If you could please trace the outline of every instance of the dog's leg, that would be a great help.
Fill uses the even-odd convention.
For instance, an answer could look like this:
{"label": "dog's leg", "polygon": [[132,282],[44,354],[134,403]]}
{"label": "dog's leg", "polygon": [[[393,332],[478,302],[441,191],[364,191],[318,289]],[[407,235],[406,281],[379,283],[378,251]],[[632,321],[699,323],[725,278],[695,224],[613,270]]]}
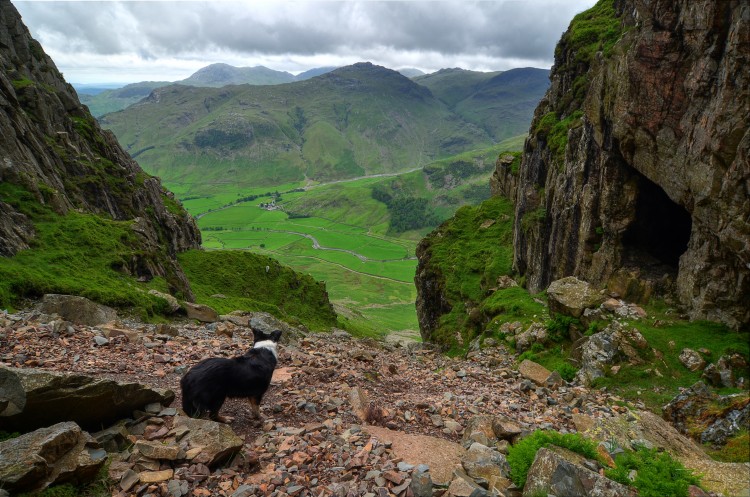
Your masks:
{"label": "dog's leg", "polygon": [[259,401],[256,397],[249,397],[249,403],[251,407],[251,411],[252,417],[256,420],[255,424],[260,425],[262,421],[262,417],[260,412]]}

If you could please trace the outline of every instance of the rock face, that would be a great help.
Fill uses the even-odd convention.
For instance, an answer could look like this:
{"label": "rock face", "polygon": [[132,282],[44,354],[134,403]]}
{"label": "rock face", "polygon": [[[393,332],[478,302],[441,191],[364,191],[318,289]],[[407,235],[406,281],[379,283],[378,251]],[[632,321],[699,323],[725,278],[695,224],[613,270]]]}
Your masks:
{"label": "rock face", "polygon": [[[611,289],[630,301],[642,301],[657,293],[674,293],[691,318],[718,320],[736,328],[750,322],[750,200],[747,187],[750,176],[750,123],[749,119],[750,79],[744,55],[750,50],[747,22],[750,6],[741,0],[614,0],[614,9],[605,1],[575,19],[557,47],[550,88],[537,109],[525,147],[515,195],[514,264],[532,292],[541,291],[553,280],[572,275]],[[588,16],[607,22],[614,36],[589,45],[579,35]]]}
{"label": "rock face", "polygon": [[130,416],[133,411],[155,402],[170,404],[174,398],[174,393],[168,390],[164,391],[154,390],[137,383],[120,383],[110,380],[97,379],[83,375],[69,375],[39,370],[0,367],[0,393],[7,403],[0,413],[0,424],[7,430],[27,431],[62,421],[74,421],[85,428],[96,428]]}
{"label": "rock face", "polygon": [[[187,279],[175,259],[175,253],[200,246],[200,234],[193,220],[161,185],[158,178],[150,177],[123,150],[110,132],[102,130],[39,44],[29,33],[11,2],[1,2],[0,7],[0,164],[0,182],[14,185],[28,192],[29,201],[50,206],[56,213],[63,214],[73,209],[98,214],[116,220],[132,220],[140,251],[120,269],[143,279],[164,275],[173,289],[192,299]],[[14,206],[0,200],[0,256],[11,256],[28,247],[35,233],[30,219]]]}
{"label": "rock face", "polygon": [[0,443],[0,488],[16,493],[40,490],[52,484],[71,482],[77,483],[90,481],[106,461],[106,452],[98,448],[98,444],[88,433],[84,432],[73,422],[63,422]]}

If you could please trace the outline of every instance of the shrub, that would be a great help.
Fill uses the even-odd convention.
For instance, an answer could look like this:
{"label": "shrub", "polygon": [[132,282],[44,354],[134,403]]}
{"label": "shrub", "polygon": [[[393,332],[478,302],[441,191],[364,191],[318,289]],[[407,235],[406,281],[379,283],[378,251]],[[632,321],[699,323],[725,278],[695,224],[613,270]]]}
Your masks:
{"label": "shrub", "polygon": [[567,449],[582,455],[587,458],[597,459],[596,445],[593,441],[586,439],[579,434],[563,434],[553,431],[537,430],[514,445],[509,450],[507,460],[511,468],[510,479],[519,487],[523,487],[525,483],[529,469],[533,462],[537,452],[540,448],[553,445]]}
{"label": "shrub", "polygon": [[[688,486],[700,484],[700,479],[665,452],[659,452],[655,449],[649,449],[640,446],[636,451],[623,453],[616,457],[616,467],[605,471],[607,477],[620,483],[633,486],[637,489],[641,497],[661,497],[665,496],[680,497],[688,497]],[[635,480],[631,481],[628,476],[633,469],[637,472]]]}

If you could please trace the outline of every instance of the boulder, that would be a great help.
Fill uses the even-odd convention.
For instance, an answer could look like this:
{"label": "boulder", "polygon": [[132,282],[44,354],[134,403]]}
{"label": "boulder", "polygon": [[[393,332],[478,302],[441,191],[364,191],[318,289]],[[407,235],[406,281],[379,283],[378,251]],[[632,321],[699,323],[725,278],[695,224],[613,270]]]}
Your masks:
{"label": "boulder", "polygon": [[519,364],[518,370],[522,376],[532,381],[539,386],[547,386],[547,380],[550,376],[551,372],[543,366],[535,362],[526,359]]}
{"label": "boulder", "polygon": [[515,345],[517,353],[521,353],[531,348],[534,343],[546,344],[548,341],[548,332],[546,326],[541,323],[532,323],[525,331],[517,335],[515,339]]}
{"label": "boulder", "polygon": [[498,451],[479,443],[475,442],[470,446],[465,455],[461,458],[461,463],[467,475],[482,486],[491,490],[497,488],[502,489],[506,488],[511,483],[508,479],[510,471],[510,467],[507,462],[505,456]]}
{"label": "boulder", "polygon": [[206,305],[187,302],[184,303],[187,313],[187,317],[190,319],[194,319],[203,322],[213,323],[219,320],[219,315],[214,309]]}
{"label": "boulder", "polygon": [[40,429],[0,443],[0,488],[15,494],[23,492],[34,492],[45,488],[52,484],[60,484],[68,482],[79,484],[92,481],[106,460],[106,452],[98,448],[97,442],[87,433],[82,431],[75,422],[62,422],[49,427]]}
{"label": "boulder", "polygon": [[9,402],[0,413],[0,424],[7,430],[28,431],[63,421],[74,421],[86,429],[95,429],[112,424],[120,419],[130,417],[133,411],[152,403],[170,404],[174,399],[174,393],[168,390],[154,389],[138,383],[124,383],[77,374],[67,374],[35,369],[24,369],[0,367],[0,395]]}
{"label": "boulder", "polygon": [[477,442],[487,446],[492,446],[497,438],[493,430],[492,421],[493,417],[488,415],[481,415],[470,418],[466,425],[462,439],[462,446],[466,448],[470,447],[473,443]]}
{"label": "boulder", "polygon": [[710,364],[703,372],[702,378],[712,385],[718,387],[725,387],[732,388],[734,387],[743,388],[747,387],[750,373],[748,370],[748,364],[741,354],[734,354],[721,356],[715,364]]}
{"label": "boulder", "polygon": [[552,446],[553,447],[539,449],[529,470],[523,494],[524,497],[552,494],[558,496],[595,497],[636,497],[637,493],[632,489],[605,477],[583,466],[585,459],[581,456],[568,450]]}
{"label": "boulder", "polygon": [[684,348],[679,355],[679,359],[682,364],[688,369],[693,372],[704,369],[706,365],[706,362],[700,354],[696,351],[688,348]]}
{"label": "boulder", "polygon": [[98,304],[86,298],[78,296],[55,294],[46,294],[36,308],[38,311],[46,314],[56,314],[66,320],[80,325],[95,326],[116,320],[118,315],[115,310],[106,306]]}
{"label": "boulder", "polygon": [[188,430],[181,440],[181,445],[185,445],[187,453],[191,453],[192,448],[201,450],[192,459],[192,463],[196,464],[200,463],[213,468],[227,461],[242,448],[244,441],[235,434],[229,425],[209,420],[197,419],[184,416],[178,416],[174,418],[173,430]]}
{"label": "boulder", "polygon": [[551,315],[561,314],[577,318],[581,317],[585,309],[593,308],[597,307],[605,300],[601,293],[588,283],[572,276],[551,282],[547,290],[549,310]]}
{"label": "boulder", "polygon": [[581,366],[577,375],[577,380],[586,385],[590,385],[596,378],[603,377],[608,368],[625,361],[631,364],[639,364],[643,362],[639,352],[648,348],[648,343],[643,336],[637,329],[628,327],[617,321],[614,321],[602,331],[593,335],[580,345]]}
{"label": "boulder", "polygon": [[265,312],[253,312],[250,318],[250,327],[254,330],[260,330],[267,334],[271,333],[275,330],[282,330],[282,335],[280,342],[283,344],[295,343],[304,337],[305,333],[301,330],[288,324]]}
{"label": "boulder", "polygon": [[178,300],[172,295],[160,292],[154,289],[148,291],[148,293],[162,299],[166,302],[167,307],[172,314],[177,313],[180,309],[180,304]]}

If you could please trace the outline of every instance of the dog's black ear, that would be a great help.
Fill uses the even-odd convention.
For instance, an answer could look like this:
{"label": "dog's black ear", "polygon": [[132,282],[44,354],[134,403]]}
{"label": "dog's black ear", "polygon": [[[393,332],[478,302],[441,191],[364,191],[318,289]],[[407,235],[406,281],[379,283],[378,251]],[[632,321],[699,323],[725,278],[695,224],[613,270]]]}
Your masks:
{"label": "dog's black ear", "polygon": [[273,342],[279,342],[280,338],[281,338],[282,332],[281,330],[275,330],[271,335],[270,337]]}
{"label": "dog's black ear", "polygon": [[256,343],[260,341],[263,341],[265,337],[262,331],[258,329],[254,329],[252,330],[254,339],[254,343]]}

